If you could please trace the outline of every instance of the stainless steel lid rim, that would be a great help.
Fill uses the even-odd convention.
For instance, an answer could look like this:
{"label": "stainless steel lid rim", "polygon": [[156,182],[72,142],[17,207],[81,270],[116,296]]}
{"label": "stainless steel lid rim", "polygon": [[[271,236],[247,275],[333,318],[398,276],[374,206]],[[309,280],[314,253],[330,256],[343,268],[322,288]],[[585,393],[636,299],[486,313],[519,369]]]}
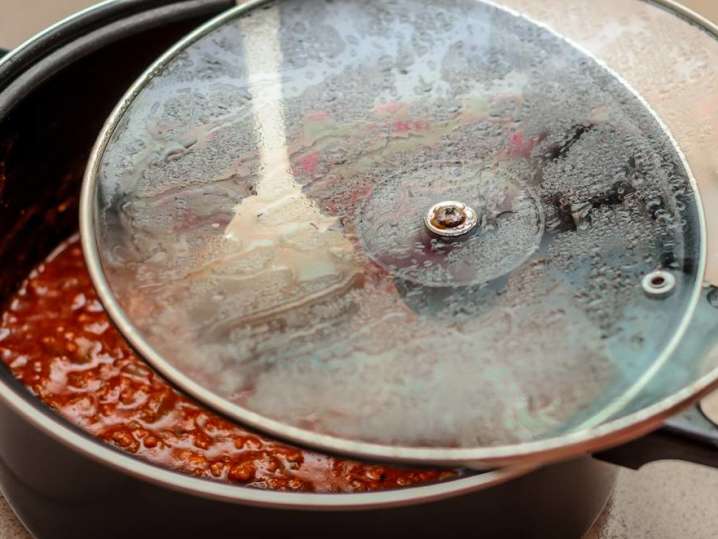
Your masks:
{"label": "stainless steel lid rim", "polygon": [[[311,446],[369,458],[407,461],[432,461],[444,464],[469,464],[479,467],[488,467],[509,463],[513,457],[531,461],[550,461],[580,452],[588,452],[629,439],[658,426],[668,414],[691,400],[698,393],[716,384],[716,373],[706,376],[690,387],[642,411],[594,429],[572,433],[559,439],[524,443],[519,446],[498,446],[483,450],[468,450],[453,448],[420,449],[403,447],[393,450],[384,446],[366,443],[341,442],[335,437],[312,433],[308,435],[301,429],[296,429],[245,410],[240,418],[243,423],[280,437],[285,437]],[[145,357],[153,359],[152,363],[168,378],[177,382],[181,388],[204,402],[212,402],[215,408],[235,418],[237,411],[217,402],[212,393],[161,359],[159,355],[131,324],[114,298],[102,271],[96,244],[91,238],[94,186],[91,181],[100,164],[99,157],[113,135],[112,126],[126,110],[132,100],[141,91],[143,83],[139,82],[128,94],[112,115],[92,155],[82,199],[82,230],[83,244],[93,279],[104,303],[114,320],[120,320],[123,332],[135,348]],[[240,13],[266,3],[256,0],[220,17],[192,34],[161,59],[148,73],[157,72],[186,47]],[[701,284],[696,284],[692,296],[693,309],[699,298]],[[704,269],[705,249],[702,244],[701,259],[698,263],[700,272]],[[678,336],[672,346],[677,346]],[[684,325],[679,334],[685,331]]]}

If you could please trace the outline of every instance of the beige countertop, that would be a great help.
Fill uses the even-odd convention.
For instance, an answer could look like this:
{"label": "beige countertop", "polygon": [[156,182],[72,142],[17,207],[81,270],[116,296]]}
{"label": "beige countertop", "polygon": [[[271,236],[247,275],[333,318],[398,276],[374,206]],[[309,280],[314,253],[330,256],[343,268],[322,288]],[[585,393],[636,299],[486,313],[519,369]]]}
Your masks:
{"label": "beige countertop", "polygon": [[[620,472],[617,488],[607,510],[586,539],[711,539],[718,536],[718,471],[695,465],[673,462],[660,462],[648,466],[637,472],[625,470]],[[3,10],[0,19],[0,47],[10,48],[63,16],[92,3],[90,0],[0,0]],[[0,539],[28,539],[27,535],[5,502],[0,497]],[[718,22],[718,0],[684,0],[683,3]]]}
{"label": "beige countertop", "polygon": [[[0,18],[0,47],[10,48],[19,44],[26,38],[43,29],[66,15],[95,3],[93,0],[0,0],[2,11]],[[682,0],[683,4],[718,22],[718,0]]]}

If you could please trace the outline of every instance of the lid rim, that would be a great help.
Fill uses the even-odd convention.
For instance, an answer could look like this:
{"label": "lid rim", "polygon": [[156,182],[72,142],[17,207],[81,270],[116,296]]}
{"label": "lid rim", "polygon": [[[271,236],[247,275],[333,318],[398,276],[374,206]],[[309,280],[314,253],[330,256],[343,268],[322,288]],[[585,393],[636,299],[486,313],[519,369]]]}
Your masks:
{"label": "lid rim", "polygon": [[[192,380],[162,358],[131,323],[115,298],[103,272],[94,227],[96,217],[94,203],[101,155],[109,143],[118,121],[147,82],[150,74],[163,67],[188,46],[222,24],[244,12],[272,2],[272,0],[254,0],[230,10],[197,30],[182,40],[150,67],[122,99],[106,123],[91,156],[83,184],[80,207],[82,244],[90,275],[100,298],[111,318],[135,350],[174,385],[223,414],[244,424],[282,439],[331,452],[371,459],[413,463],[430,463],[450,465],[468,465],[480,469],[519,463],[544,463],[580,453],[590,452],[632,439],[657,427],[670,415],[712,388],[718,386],[718,369],[668,398],[627,416],[595,427],[544,440],[477,449],[396,447],[347,440],[289,426],[225,401]],[[701,242],[701,257],[698,276],[689,309],[672,343],[667,347],[666,358],[673,351],[684,334],[700,296],[700,287],[705,269],[706,253],[705,242]],[[650,106],[619,76],[582,47],[563,37],[558,36],[592,59],[619,79],[655,118],[674,143],[671,133]],[[718,28],[671,0],[650,0],[678,12],[718,37]],[[701,238],[705,237],[705,219],[698,188],[685,157],[680,154],[697,198]],[[543,28],[547,25],[530,21]],[[496,6],[510,12],[505,6]]]}

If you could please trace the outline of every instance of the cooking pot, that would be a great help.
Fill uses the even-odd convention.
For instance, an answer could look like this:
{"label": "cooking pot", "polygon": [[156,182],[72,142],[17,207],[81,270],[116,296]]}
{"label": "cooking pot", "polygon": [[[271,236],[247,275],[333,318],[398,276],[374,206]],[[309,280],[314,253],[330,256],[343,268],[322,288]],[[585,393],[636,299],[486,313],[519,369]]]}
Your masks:
{"label": "cooking pot", "polygon": [[[710,424],[696,408],[669,420],[662,430],[599,455],[537,468],[520,466],[479,473],[444,483],[385,492],[334,495],[269,492],[195,479],[142,462],[91,438],[44,406],[4,369],[0,370],[0,482],[4,494],[27,528],[37,537],[131,536],[224,537],[334,537],[340,534],[403,537],[425,537],[438,535],[496,537],[580,537],[589,528],[607,501],[614,481],[615,468],[602,460],[636,467],[659,458],[677,458],[716,465],[715,444],[718,440]],[[29,271],[46,257],[58,243],[76,231],[81,176],[94,141],[110,111],[131,83],[160,53],[201,22],[234,4],[226,1],[159,1],[147,2],[115,0],[101,4],[42,33],[0,61],[0,166],[3,240],[0,246],[0,294],[5,302]],[[634,432],[635,438],[656,426],[652,423]]]}

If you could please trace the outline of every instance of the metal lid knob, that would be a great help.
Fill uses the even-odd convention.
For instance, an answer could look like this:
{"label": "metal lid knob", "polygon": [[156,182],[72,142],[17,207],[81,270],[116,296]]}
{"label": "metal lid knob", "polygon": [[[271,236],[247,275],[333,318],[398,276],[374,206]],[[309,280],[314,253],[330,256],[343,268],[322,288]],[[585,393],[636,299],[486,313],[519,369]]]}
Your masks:
{"label": "metal lid knob", "polygon": [[479,221],[477,212],[470,207],[460,202],[454,201],[443,201],[432,206],[425,217],[425,225],[430,232],[441,237],[459,237],[467,234],[475,229]]}

